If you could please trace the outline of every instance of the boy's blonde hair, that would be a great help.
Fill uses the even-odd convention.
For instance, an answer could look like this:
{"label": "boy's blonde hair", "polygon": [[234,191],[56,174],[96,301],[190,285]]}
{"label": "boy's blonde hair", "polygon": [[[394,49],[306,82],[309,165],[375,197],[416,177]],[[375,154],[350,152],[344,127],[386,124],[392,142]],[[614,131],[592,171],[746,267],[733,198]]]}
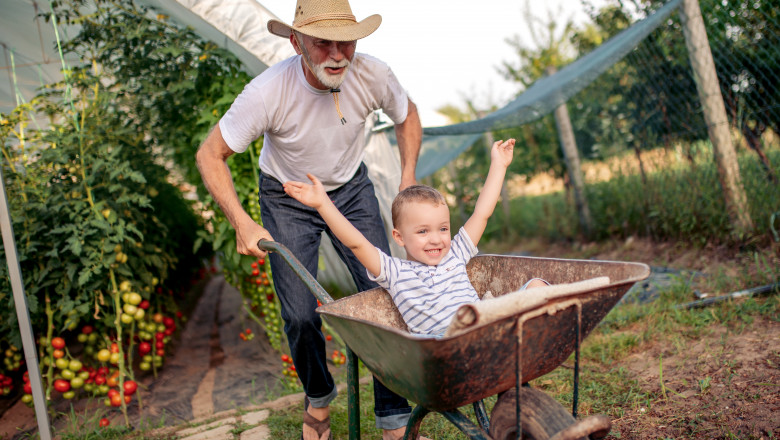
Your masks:
{"label": "boy's blonde hair", "polygon": [[435,205],[446,205],[446,201],[441,193],[429,186],[417,184],[409,186],[400,192],[394,199],[391,210],[393,227],[396,228],[399,226],[402,208],[407,204],[411,202],[429,202]]}

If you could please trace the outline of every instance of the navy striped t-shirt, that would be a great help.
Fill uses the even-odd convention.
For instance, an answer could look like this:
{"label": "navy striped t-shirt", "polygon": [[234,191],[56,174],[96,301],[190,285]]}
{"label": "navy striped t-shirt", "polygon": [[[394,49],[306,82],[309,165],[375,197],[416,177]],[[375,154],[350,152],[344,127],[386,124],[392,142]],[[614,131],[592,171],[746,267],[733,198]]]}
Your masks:
{"label": "navy striped t-shirt", "polygon": [[468,279],[465,265],[478,251],[462,227],[451,243],[451,249],[437,266],[431,266],[417,262],[388,256],[380,250],[380,275],[374,278],[369,272],[369,277],[390,292],[394,302],[411,332],[420,334],[435,335],[443,334],[460,305],[479,301],[479,297]]}

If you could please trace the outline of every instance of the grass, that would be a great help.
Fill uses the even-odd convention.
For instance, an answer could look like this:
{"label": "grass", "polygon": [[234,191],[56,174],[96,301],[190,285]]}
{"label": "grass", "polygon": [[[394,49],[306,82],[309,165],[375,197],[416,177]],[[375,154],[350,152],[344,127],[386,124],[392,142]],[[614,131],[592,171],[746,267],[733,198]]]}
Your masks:
{"label": "grass", "polygon": [[[740,171],[755,229],[750,236],[734,236],[722,196],[716,165],[712,159],[712,149],[709,143],[702,142],[695,150],[694,163],[683,161],[673,152],[653,154],[645,182],[635,169],[636,158],[629,153],[609,163],[590,164],[594,167],[609,168],[610,180],[586,182],[586,195],[594,227],[591,239],[600,240],[641,236],[659,240],[675,240],[700,246],[713,242],[731,242],[737,240],[748,246],[759,241],[767,242],[773,238],[772,228],[777,229],[779,221],[771,224],[773,216],[780,217],[780,186],[770,181],[755,154],[743,151],[739,156]],[[575,240],[580,237],[577,214],[570,194],[561,191],[546,194],[514,198],[510,202],[511,232],[521,239],[540,238],[548,241]],[[497,209],[487,227],[485,237],[494,240],[504,240],[505,220],[502,209]],[[780,147],[771,144],[766,151],[776,175],[780,175]],[[456,207],[451,207],[453,223],[457,223]]]}

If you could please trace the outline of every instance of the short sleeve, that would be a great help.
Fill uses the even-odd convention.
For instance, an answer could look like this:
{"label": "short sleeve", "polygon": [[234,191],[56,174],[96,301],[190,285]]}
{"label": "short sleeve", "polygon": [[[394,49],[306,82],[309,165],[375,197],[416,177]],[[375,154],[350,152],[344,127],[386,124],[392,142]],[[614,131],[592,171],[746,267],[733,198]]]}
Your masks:
{"label": "short sleeve", "polygon": [[369,279],[375,282],[382,287],[389,290],[391,283],[392,275],[396,273],[394,260],[380,249],[376,248],[380,257],[380,273],[375,278],[367,269],[366,272]]}
{"label": "short sleeve", "polygon": [[394,123],[399,124],[404,122],[408,114],[408,104],[409,100],[408,95],[391,69],[388,67],[387,85],[385,93],[385,99],[381,102],[381,107],[383,111]]}
{"label": "short sleeve", "polygon": [[222,117],[218,123],[224,140],[231,149],[238,153],[244,152],[250,144],[264,133],[268,124],[268,115],[260,89],[256,83],[252,80],[237,97],[229,109]]}
{"label": "short sleeve", "polygon": [[465,229],[466,228],[461,227],[458,233],[452,241],[451,244],[451,249],[455,256],[465,262],[467,262],[478,253],[478,249],[473,243]]}

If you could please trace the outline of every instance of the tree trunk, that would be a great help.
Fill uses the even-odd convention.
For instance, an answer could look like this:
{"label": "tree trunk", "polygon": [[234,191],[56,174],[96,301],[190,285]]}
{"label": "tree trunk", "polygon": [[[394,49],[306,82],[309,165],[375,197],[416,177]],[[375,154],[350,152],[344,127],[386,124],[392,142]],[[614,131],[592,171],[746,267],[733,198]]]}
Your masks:
{"label": "tree trunk", "polygon": [[734,146],[731,140],[728,122],[709,43],[698,0],[681,0],[680,15],[687,48],[705,118],[717,165],[727,211],[735,231],[740,235],[753,229],[753,223],[749,213],[747,198],[743,187]]}
{"label": "tree trunk", "polygon": [[[575,202],[579,218],[579,222],[582,233],[589,239],[592,235],[592,220],[588,204],[585,195],[584,181],[578,152],[571,122],[565,101],[554,112],[555,120],[558,133],[568,174],[570,178],[574,194]],[[547,75],[552,75],[556,70],[554,66],[550,66],[546,70]]]}

